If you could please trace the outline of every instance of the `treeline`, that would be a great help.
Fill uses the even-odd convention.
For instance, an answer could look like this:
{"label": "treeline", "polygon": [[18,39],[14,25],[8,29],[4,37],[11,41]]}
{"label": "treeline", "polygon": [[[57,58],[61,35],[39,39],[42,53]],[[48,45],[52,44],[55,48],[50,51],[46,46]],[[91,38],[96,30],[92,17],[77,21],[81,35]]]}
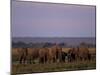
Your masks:
{"label": "treeline", "polygon": [[[28,47],[37,48],[50,47],[54,46],[56,43],[44,42],[46,43],[34,43],[30,42],[32,43],[27,43],[20,41],[18,42],[12,42],[12,47],[15,48],[21,47],[28,48],[26,47],[30,48]],[[69,45],[66,43],[65,43],[61,42],[63,43],[58,43],[56,44],[62,47],[68,48],[71,47],[80,46],[84,46],[89,48],[94,47],[96,47],[96,45],[94,44],[82,42],[78,45]]]}

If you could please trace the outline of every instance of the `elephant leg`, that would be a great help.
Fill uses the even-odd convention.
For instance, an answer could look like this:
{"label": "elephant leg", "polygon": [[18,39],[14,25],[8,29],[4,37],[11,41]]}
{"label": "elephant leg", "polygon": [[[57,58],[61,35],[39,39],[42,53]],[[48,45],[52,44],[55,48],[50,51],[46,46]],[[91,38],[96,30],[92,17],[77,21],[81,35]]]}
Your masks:
{"label": "elephant leg", "polygon": [[88,59],[88,55],[85,60],[90,61]]}
{"label": "elephant leg", "polygon": [[47,61],[47,56],[45,56],[45,64]]}
{"label": "elephant leg", "polygon": [[51,56],[49,59],[49,63],[52,63],[53,62],[53,58]]}
{"label": "elephant leg", "polygon": [[23,61],[24,65],[25,64],[25,60],[26,60],[24,56]]}
{"label": "elephant leg", "polygon": [[23,56],[23,62],[25,65],[26,61],[26,56]]}
{"label": "elephant leg", "polygon": [[49,63],[53,63],[53,57],[50,57]]}
{"label": "elephant leg", "polygon": [[47,63],[51,62],[50,61],[50,59],[47,55]]}
{"label": "elephant leg", "polygon": [[79,56],[77,54],[76,59],[77,63],[79,60]]}
{"label": "elephant leg", "polygon": [[82,61],[85,61],[87,59],[84,57],[83,56]]}
{"label": "elephant leg", "polygon": [[40,63],[43,63],[43,57],[40,58]]}
{"label": "elephant leg", "polygon": [[40,60],[43,65],[43,58],[40,59],[42,60]]}
{"label": "elephant leg", "polygon": [[62,62],[65,62],[65,56],[62,56]]}
{"label": "elephant leg", "polygon": [[62,62],[62,61],[65,62],[65,55],[64,57],[64,61],[62,58],[62,54],[60,54],[59,57],[59,61]]}
{"label": "elephant leg", "polygon": [[74,62],[75,60],[75,56],[76,55],[72,54],[72,60],[70,61]]}
{"label": "elephant leg", "polygon": [[31,65],[31,58],[30,56],[29,62]]}
{"label": "elephant leg", "polygon": [[45,57],[42,58],[42,62],[44,65],[45,61]]}
{"label": "elephant leg", "polygon": [[88,55],[88,59],[90,62],[91,58],[91,55],[89,53]]}
{"label": "elephant leg", "polygon": [[86,59],[88,58],[84,57],[84,61],[88,60]]}
{"label": "elephant leg", "polygon": [[53,57],[53,64],[55,61],[55,57]]}
{"label": "elephant leg", "polygon": [[43,61],[43,65],[45,62],[45,57],[43,57],[42,59]]}
{"label": "elephant leg", "polygon": [[41,63],[41,58],[39,58],[39,63]]}
{"label": "elephant leg", "polygon": [[46,56],[44,59],[44,65],[46,62]]}
{"label": "elephant leg", "polygon": [[57,62],[56,61],[56,56],[54,56],[53,59],[53,63]]}
{"label": "elephant leg", "polygon": [[62,62],[65,62],[65,57],[63,57],[62,60]]}
{"label": "elephant leg", "polygon": [[80,56],[79,55],[79,60],[82,61],[82,57]]}
{"label": "elephant leg", "polygon": [[39,63],[41,63],[41,58],[39,58]]}
{"label": "elephant leg", "polygon": [[81,57],[82,61],[85,61],[86,58],[83,56]]}
{"label": "elephant leg", "polygon": [[22,61],[23,57],[22,55],[19,59],[20,64],[22,64]]}
{"label": "elephant leg", "polygon": [[69,57],[68,62],[71,62],[71,58],[70,59]]}
{"label": "elephant leg", "polygon": [[50,58],[48,58],[47,61],[47,63],[50,63]]}
{"label": "elephant leg", "polygon": [[68,62],[71,62],[71,58],[69,56],[68,58]]}
{"label": "elephant leg", "polygon": [[69,56],[68,54],[68,62],[70,62],[71,58],[70,54]]}

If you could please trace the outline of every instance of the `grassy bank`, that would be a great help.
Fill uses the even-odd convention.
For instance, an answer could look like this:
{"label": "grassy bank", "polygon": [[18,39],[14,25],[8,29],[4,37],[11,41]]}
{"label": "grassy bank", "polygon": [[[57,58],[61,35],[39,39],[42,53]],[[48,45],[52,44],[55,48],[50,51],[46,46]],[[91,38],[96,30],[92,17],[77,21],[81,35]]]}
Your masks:
{"label": "grassy bank", "polygon": [[95,69],[96,67],[96,62],[94,61],[88,62],[90,61],[86,61],[84,62],[80,62],[66,63],[59,63],[45,64],[13,64],[12,67],[12,75],[20,74],[25,73],[36,73],[49,72],[65,71],[81,70]]}

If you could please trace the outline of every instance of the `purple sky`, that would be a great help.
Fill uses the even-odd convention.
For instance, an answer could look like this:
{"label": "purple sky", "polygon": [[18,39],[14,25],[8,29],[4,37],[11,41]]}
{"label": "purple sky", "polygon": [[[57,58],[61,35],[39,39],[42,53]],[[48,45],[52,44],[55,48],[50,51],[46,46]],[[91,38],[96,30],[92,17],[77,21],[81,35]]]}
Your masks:
{"label": "purple sky", "polygon": [[76,5],[60,4],[54,4],[42,3],[26,2],[12,1],[12,36],[15,37],[95,37],[95,16],[96,18],[95,11],[95,6],[82,6]]}

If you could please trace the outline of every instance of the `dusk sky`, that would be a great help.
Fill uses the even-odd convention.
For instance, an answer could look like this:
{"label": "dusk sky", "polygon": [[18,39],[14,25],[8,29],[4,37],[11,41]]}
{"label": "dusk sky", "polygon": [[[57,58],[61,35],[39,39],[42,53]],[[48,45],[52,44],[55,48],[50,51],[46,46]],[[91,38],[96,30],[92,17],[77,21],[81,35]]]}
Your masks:
{"label": "dusk sky", "polygon": [[12,1],[12,32],[12,36],[15,37],[95,37],[95,16],[96,18],[95,11],[95,6],[89,6],[77,5],[61,4],[42,3],[30,2],[24,2],[16,1]]}

